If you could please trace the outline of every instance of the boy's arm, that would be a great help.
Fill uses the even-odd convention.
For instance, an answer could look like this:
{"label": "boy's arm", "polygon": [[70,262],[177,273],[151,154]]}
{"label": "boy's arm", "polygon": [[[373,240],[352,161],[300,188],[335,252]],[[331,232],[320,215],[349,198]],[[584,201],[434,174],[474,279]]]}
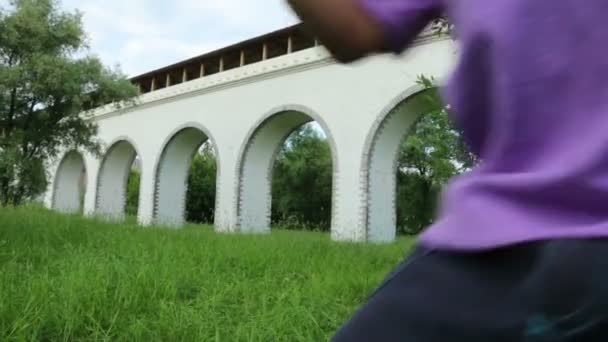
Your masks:
{"label": "boy's arm", "polygon": [[424,28],[430,21],[438,16],[441,12],[440,0],[287,0],[296,13],[310,30],[315,34],[338,61],[346,63],[354,61],[371,53],[388,51],[399,52],[405,48]]}

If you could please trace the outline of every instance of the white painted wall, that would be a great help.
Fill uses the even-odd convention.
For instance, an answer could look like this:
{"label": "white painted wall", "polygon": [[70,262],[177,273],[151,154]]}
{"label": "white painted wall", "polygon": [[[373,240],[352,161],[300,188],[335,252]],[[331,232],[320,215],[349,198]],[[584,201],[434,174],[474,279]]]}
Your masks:
{"label": "white painted wall", "polygon": [[[334,150],[334,182],[332,235],[335,240],[389,241],[394,238],[394,191],[394,180],[381,180],[396,173],[391,165],[396,151],[395,143],[403,138],[416,113],[415,105],[399,110],[400,115],[388,115],[404,100],[419,90],[415,80],[422,74],[444,79],[456,60],[455,46],[448,40],[427,40],[420,43],[403,56],[376,56],[352,65],[335,64],[321,46],[220,73],[144,95],[138,106],[124,110],[100,109],[95,118],[99,125],[99,138],[108,144],[126,136],[137,146],[142,168],[139,221],[144,224],[155,222],[155,213],[177,224],[181,223],[178,213],[183,213],[183,201],[175,200],[186,189],[175,184],[183,184],[183,172],[189,163],[190,147],[203,141],[203,134],[193,136],[179,148],[164,150],[176,133],[187,127],[194,127],[215,143],[218,156],[216,226],[218,231],[268,232],[270,163],[278,146],[295,125],[315,118],[324,129]],[[89,184],[98,184],[100,162],[86,155]],[[84,212],[95,213],[96,187],[88,186]],[[167,186],[176,193],[169,200],[159,199],[158,190]],[[51,206],[64,200],[50,191],[46,203]],[[160,172],[177,181],[168,185],[158,176]],[[390,120],[388,126],[383,124],[386,117]],[[279,114],[288,111],[291,115]]]}

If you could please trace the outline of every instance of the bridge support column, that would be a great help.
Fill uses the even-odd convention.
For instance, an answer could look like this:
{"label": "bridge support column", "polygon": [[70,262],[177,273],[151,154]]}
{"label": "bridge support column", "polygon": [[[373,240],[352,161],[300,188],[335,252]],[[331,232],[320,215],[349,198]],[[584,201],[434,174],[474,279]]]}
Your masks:
{"label": "bridge support column", "polygon": [[154,196],[156,184],[155,177],[155,173],[153,163],[147,163],[144,161],[142,165],[142,170],[140,182],[140,190],[138,214],[138,222],[140,225],[147,226],[152,224],[154,219],[155,196]]}
{"label": "bridge support column", "polygon": [[237,215],[238,195],[236,158],[232,157],[229,153],[220,152],[221,158],[218,159],[218,168],[216,188],[216,196],[215,219],[214,225],[217,232],[227,233],[236,232],[238,229],[237,225],[238,219]]}
{"label": "bridge support column", "polygon": [[347,145],[343,145],[343,148],[338,147],[338,165],[334,167],[333,191],[332,238],[335,241],[358,242],[367,242],[366,223],[366,192],[361,175],[364,170],[362,170],[360,160],[357,153],[353,153],[353,148],[349,149]]}
{"label": "bridge support column", "polygon": [[83,206],[83,214],[86,216],[94,216],[96,213],[97,183],[98,176],[100,164],[100,160],[94,157],[87,153],[84,157],[87,166],[86,179],[86,188]]}

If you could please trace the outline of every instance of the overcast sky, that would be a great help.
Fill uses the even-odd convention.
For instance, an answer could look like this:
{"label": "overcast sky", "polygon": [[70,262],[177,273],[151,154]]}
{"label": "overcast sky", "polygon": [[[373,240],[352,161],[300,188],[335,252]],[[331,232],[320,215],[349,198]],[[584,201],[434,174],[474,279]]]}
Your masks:
{"label": "overcast sky", "polygon": [[77,8],[83,12],[85,28],[89,35],[92,52],[101,57],[104,63],[112,66],[118,64],[125,73],[132,76],[219,48],[224,46],[296,23],[296,19],[284,4],[285,0],[62,0],[64,7],[71,9]]}

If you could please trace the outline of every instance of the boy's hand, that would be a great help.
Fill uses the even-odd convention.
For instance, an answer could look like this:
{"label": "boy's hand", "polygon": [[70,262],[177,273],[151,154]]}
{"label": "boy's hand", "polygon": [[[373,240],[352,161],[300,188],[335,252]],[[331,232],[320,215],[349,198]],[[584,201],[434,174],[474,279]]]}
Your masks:
{"label": "boy's hand", "polygon": [[370,53],[383,51],[384,37],[380,25],[367,15],[356,0],[286,0],[304,23],[319,39],[338,61],[345,63],[351,62],[361,58]]}

